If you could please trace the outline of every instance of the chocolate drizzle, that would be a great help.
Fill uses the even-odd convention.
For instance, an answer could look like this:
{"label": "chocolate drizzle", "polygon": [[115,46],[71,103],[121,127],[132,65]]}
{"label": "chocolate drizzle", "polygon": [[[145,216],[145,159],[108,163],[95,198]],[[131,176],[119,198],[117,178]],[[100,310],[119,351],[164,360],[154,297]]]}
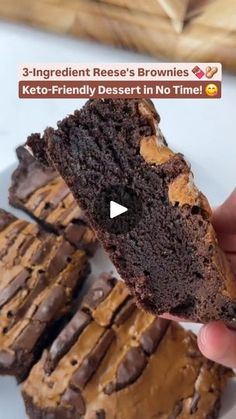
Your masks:
{"label": "chocolate drizzle", "polygon": [[142,335],[140,339],[140,343],[145,353],[146,353],[150,355],[157,349],[158,345],[162,339],[170,323],[170,322],[164,319],[160,318],[156,318],[151,325]]}
{"label": "chocolate drizzle", "polygon": [[61,402],[62,405],[67,406],[72,406],[75,410],[75,416],[78,412],[79,415],[84,415],[86,410],[85,403],[80,391],[76,389],[76,390],[70,387],[65,391],[65,392],[62,397]]}
{"label": "chocolate drizzle", "polygon": [[101,338],[96,346],[91,352],[83,361],[81,365],[78,370],[76,370],[72,377],[71,381],[71,385],[72,385],[82,390],[91,378],[94,373],[98,368],[98,367],[106,353],[112,342],[115,336],[115,332],[111,329],[107,330]]}
{"label": "chocolate drizzle", "polygon": [[78,311],[71,320],[66,326],[55,340],[52,345],[50,349],[46,360],[44,366],[45,371],[48,375],[54,370],[58,362],[70,349],[76,341],[86,326],[90,323],[91,319],[89,315],[81,311]]}
{"label": "chocolate drizzle", "polygon": [[109,395],[113,393],[114,391],[118,391],[126,387],[136,381],[143,371],[147,364],[147,359],[145,355],[140,347],[132,347],[126,354],[119,366],[116,373],[116,381],[111,382],[104,388],[104,393]]}
{"label": "chocolate drizzle", "polygon": [[6,228],[12,223],[17,220],[16,217],[2,209],[0,209],[0,232]]}
{"label": "chocolate drizzle", "polygon": [[20,220],[1,210],[0,219],[2,228],[0,232],[0,239],[4,244],[4,250],[0,248],[0,253],[4,254],[0,266],[1,285],[0,292],[0,324],[1,328],[0,343],[0,373],[15,375],[19,381],[25,377],[34,361],[40,354],[45,342],[51,341],[48,335],[52,331],[52,327],[65,317],[71,309],[72,302],[81,284],[88,272],[88,264],[86,256],[82,250],[78,250],[64,239],[64,237],[45,232],[35,225]]}
{"label": "chocolate drizzle", "polygon": [[23,268],[21,272],[13,279],[9,285],[0,291],[0,307],[1,307],[9,301],[20,289],[24,287],[27,280],[30,276],[31,274],[31,270],[29,269]]}
{"label": "chocolate drizzle", "polygon": [[136,305],[133,299],[130,298],[132,297],[128,297],[128,298],[124,303],[116,314],[115,313],[114,319],[113,321],[116,326],[120,326],[122,324],[129,318],[134,311],[136,307]]}
{"label": "chocolate drizzle", "polygon": [[93,309],[94,311],[98,305],[108,297],[112,290],[115,286],[117,282],[117,279],[112,277],[108,274],[104,274],[94,283],[88,293],[83,300],[82,309],[87,310],[88,310],[92,313]]}
{"label": "chocolate drizzle", "polygon": [[[12,175],[11,186],[9,190],[9,202],[15,207],[21,209],[37,221],[47,230],[55,233],[59,235],[64,235],[67,241],[79,249],[83,249],[92,255],[96,247],[96,239],[94,234],[88,225],[85,217],[82,211],[77,205],[70,191],[63,180],[58,175],[54,169],[44,166],[31,155],[25,147],[21,146],[15,150],[20,164]],[[39,133],[31,136],[34,141],[41,141]],[[50,135],[52,129],[48,129],[46,135]],[[5,218],[5,222],[11,222],[14,220]]]}

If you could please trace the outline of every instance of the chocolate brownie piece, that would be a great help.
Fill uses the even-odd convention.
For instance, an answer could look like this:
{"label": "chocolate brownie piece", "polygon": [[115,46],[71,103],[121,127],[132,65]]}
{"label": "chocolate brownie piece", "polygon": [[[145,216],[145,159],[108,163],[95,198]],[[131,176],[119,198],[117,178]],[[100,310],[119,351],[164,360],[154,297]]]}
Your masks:
{"label": "chocolate brownie piece", "polygon": [[[143,308],[155,314],[168,312],[196,321],[206,322],[213,319],[222,319],[228,322],[236,321],[236,282],[225,256],[219,247],[211,221],[212,213],[206,198],[195,186],[190,168],[181,154],[175,154],[168,146],[159,128],[160,119],[151,101],[141,100],[123,100],[89,100],[84,107],[58,124],[58,130],[48,130],[43,138],[29,140],[28,145],[41,162],[53,164],[67,183],[86,214],[99,239],[107,251],[120,274],[139,303]],[[109,230],[109,222],[100,224],[96,203],[100,192],[108,189],[116,193],[116,184],[134,191],[142,203],[142,215],[131,231],[119,234],[115,234]],[[116,221],[122,223],[122,215]],[[109,196],[112,200],[112,192]]]}
{"label": "chocolate brownie piece", "polygon": [[228,378],[233,372],[205,359],[198,350],[195,335],[186,331],[180,326],[137,309],[134,302],[128,294],[124,283],[107,275],[96,281],[81,307],[50,347],[44,351],[42,358],[33,368],[27,380],[23,383],[22,390],[27,412],[30,418],[59,419],[112,419],[118,418],[123,419],[164,418],[217,418],[219,409],[221,393]]}
{"label": "chocolate brownie piece", "polygon": [[[84,214],[80,208],[76,203],[70,191],[61,177],[51,168],[45,167],[36,160],[23,146],[19,146],[16,151],[19,162],[18,166],[12,175],[11,185],[9,189],[9,203],[13,206],[22,210],[39,222],[47,229],[57,234],[64,234],[67,240],[78,248],[85,249],[89,254],[93,254],[96,246],[96,240],[95,235],[87,223]],[[36,133],[33,138],[37,137]]]}
{"label": "chocolate brownie piece", "polygon": [[85,252],[76,248],[66,241],[64,237],[45,232],[36,225],[20,220],[3,210],[0,210],[0,337],[0,374],[14,375],[20,381],[25,378],[31,367],[41,354],[43,348],[50,338],[52,339],[57,326],[59,327],[60,321],[68,316],[72,308],[72,304],[77,297],[78,291],[89,271],[89,266]]}

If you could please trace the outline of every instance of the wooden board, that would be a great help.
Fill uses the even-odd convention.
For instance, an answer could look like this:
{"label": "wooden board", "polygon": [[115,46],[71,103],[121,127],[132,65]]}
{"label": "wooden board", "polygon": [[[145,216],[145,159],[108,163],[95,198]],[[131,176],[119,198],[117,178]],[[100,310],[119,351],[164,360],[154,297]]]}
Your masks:
{"label": "wooden board", "polygon": [[26,23],[46,30],[64,33],[74,36],[88,38],[134,50],[154,56],[180,61],[220,61],[227,69],[236,70],[236,0],[198,0],[148,0],[144,1],[120,0],[22,0],[18,3],[14,0],[0,0],[0,18]]}

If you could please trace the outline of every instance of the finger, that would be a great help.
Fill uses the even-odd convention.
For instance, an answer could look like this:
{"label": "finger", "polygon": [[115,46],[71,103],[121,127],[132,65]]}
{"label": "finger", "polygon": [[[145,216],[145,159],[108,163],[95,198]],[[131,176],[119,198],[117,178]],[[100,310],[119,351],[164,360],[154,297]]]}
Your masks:
{"label": "finger", "polygon": [[218,322],[214,321],[202,327],[199,333],[198,338],[198,342],[199,348],[203,354],[208,358],[225,366],[233,368],[236,367],[236,331],[230,329],[222,322]]}
{"label": "finger", "polygon": [[236,234],[219,234],[217,235],[219,243],[222,249],[226,252],[235,252],[236,254]]}
{"label": "finger", "polygon": [[236,273],[236,253],[227,253],[226,256],[231,266],[232,271],[235,275]]}
{"label": "finger", "polygon": [[236,188],[229,197],[223,204],[216,208],[213,212],[213,218],[212,220],[215,228],[218,233],[222,232],[232,234],[236,233]]}

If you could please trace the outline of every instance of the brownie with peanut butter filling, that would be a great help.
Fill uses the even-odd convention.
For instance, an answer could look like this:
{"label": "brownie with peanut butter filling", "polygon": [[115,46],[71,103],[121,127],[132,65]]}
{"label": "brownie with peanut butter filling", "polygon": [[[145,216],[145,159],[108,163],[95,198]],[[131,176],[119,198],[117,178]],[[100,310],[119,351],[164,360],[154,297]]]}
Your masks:
{"label": "brownie with peanut butter filling", "polygon": [[77,298],[77,294],[89,271],[89,266],[85,252],[74,247],[62,236],[56,236],[52,233],[47,233],[37,225],[19,219],[0,209],[0,339],[0,374],[15,376],[19,382],[26,377],[31,367],[41,354],[43,348],[52,340],[61,321],[72,315],[72,306]]}
{"label": "brownie with peanut butter filling", "polygon": [[57,337],[49,348],[45,350],[40,361],[34,366],[28,378],[21,387],[29,418],[60,419],[104,419],[183,418],[218,418],[221,394],[228,378],[232,375],[232,371],[203,358],[197,347],[196,336],[191,332],[187,332],[179,325],[154,316],[138,309],[130,296],[124,283],[108,275],[97,279],[78,311]]}
{"label": "brownie with peanut butter filling", "polygon": [[[207,322],[214,319],[222,319],[228,322],[236,321],[236,281],[225,256],[218,245],[217,238],[211,222],[212,213],[207,200],[194,184],[190,168],[182,154],[175,153],[168,147],[159,127],[160,118],[151,102],[142,99],[89,100],[82,109],[69,116],[59,123],[56,130],[48,129],[42,138],[29,138],[28,145],[40,161],[55,167],[67,183],[107,252],[138,303],[146,310],[157,315],[167,312],[196,321]],[[142,212],[132,229],[115,235],[109,228],[110,221],[100,223],[97,203],[98,195],[105,190],[115,190],[117,185],[133,192],[142,204]],[[127,213],[117,217],[117,223],[121,222]]]}
{"label": "brownie with peanut butter filling", "polygon": [[95,234],[88,225],[83,212],[74,199],[69,189],[63,180],[56,171],[39,163],[23,146],[19,146],[16,150],[17,157],[19,161],[18,166],[12,175],[11,185],[9,189],[9,203],[13,206],[22,210],[32,217],[45,228],[57,234],[64,234],[66,239],[78,248],[86,250],[89,254],[93,254],[96,246],[96,241]]}

